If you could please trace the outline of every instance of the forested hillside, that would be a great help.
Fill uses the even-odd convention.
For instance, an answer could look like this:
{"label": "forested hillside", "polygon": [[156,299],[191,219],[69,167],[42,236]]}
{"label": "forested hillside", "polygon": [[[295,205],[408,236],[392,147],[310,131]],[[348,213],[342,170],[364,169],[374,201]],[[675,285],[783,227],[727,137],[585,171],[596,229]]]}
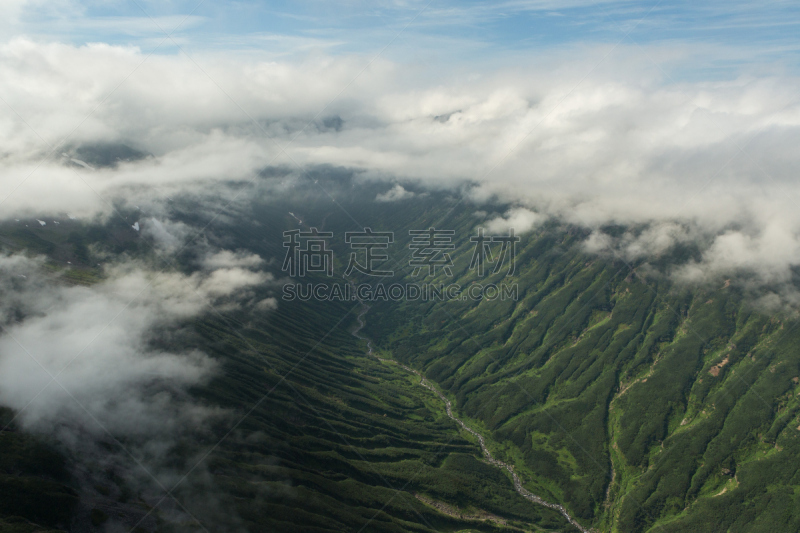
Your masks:
{"label": "forested hillside", "polygon": [[[94,451],[118,458],[82,457],[52,434],[26,433],[16,420],[1,436],[5,449],[3,490],[10,495],[24,487],[36,505],[0,507],[4,521],[24,532],[42,526],[65,530],[98,531],[111,526],[146,531],[573,531],[559,512],[530,502],[515,492],[510,475],[486,462],[476,439],[447,417],[443,403],[412,374],[368,354],[365,342],[351,335],[364,308],[361,302],[281,301],[284,229],[317,227],[341,235],[364,227],[396,233],[390,253],[397,275],[389,280],[356,275],[359,283],[517,284],[517,300],[371,301],[362,332],[372,340],[379,356],[417,369],[452,401],[457,415],[483,436],[493,455],[514,466],[526,489],[550,502],[561,504],[584,526],[599,531],[796,531],[800,527],[797,462],[800,454],[798,321],[787,312],[771,315],[756,307],[738,279],[722,280],[710,286],[688,286],[669,281],[668,268],[696,252],[677,248],[648,267],[584,251],[587,231],[551,221],[520,237],[513,276],[504,270],[481,277],[470,266],[474,246],[470,239],[485,218],[447,193],[430,192],[411,203],[372,203],[377,188],[356,192],[348,175],[322,170],[336,203],[312,185],[293,192],[293,200],[254,201],[223,212],[222,221],[195,241],[270,258],[267,269],[279,282],[253,288],[249,298],[277,297],[277,307],[216,307],[148,341],[165,350],[201,350],[219,365],[211,380],[188,390],[194,402],[222,413],[198,434],[184,435],[159,459],[158,467],[170,469],[163,488],[145,478],[120,447],[136,443],[107,437]],[[44,226],[6,221],[0,230],[4,253],[43,257],[42,271],[56,283],[92,287],[108,277],[106,266],[124,258],[163,271],[194,273],[200,248],[191,243],[168,257],[129,225],[140,214],[123,210],[130,220],[65,221]],[[453,275],[411,276],[408,230],[435,226],[454,230]],[[215,210],[197,210],[197,200],[175,200],[169,216],[199,229],[216,215]],[[316,274],[302,282],[341,282],[350,250],[334,239],[336,279]]]}
{"label": "forested hillside", "polygon": [[[530,490],[549,499],[566,502],[578,517],[604,531],[794,531],[800,527],[796,489],[800,479],[796,465],[800,452],[799,399],[800,333],[793,315],[767,313],[755,307],[736,280],[722,280],[715,286],[680,286],[651,270],[648,276],[638,274],[635,266],[613,256],[599,257],[585,253],[580,245],[585,234],[551,225],[524,238],[518,250],[517,271],[511,279],[498,273],[493,280],[519,284],[519,301],[462,301],[386,304],[373,314],[367,330],[388,353],[420,370],[452,395],[459,411],[492,433],[496,453],[520,466]],[[454,282],[467,286],[480,280],[467,268],[473,248],[467,242],[455,253],[461,269]]]}

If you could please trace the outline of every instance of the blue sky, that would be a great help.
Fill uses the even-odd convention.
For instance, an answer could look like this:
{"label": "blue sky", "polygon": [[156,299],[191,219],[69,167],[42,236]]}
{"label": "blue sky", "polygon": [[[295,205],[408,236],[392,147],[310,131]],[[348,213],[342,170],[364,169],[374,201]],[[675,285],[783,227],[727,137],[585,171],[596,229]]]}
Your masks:
{"label": "blue sky", "polygon": [[178,43],[193,50],[246,50],[275,56],[314,53],[371,55],[382,52],[386,58],[404,60],[422,55],[433,61],[466,62],[547,51],[559,48],[600,44],[691,49],[696,51],[694,67],[713,69],[747,64],[755,68],[764,63],[794,69],[800,62],[797,37],[800,33],[800,3],[781,1],[770,2],[716,1],[699,3],[686,1],[602,1],[506,0],[497,2],[440,0],[346,1],[335,2],[312,0],[257,2],[253,1],[228,2],[187,0],[155,2],[142,0],[117,2],[97,1],[75,2],[67,0],[53,3],[23,2],[13,33],[74,43],[99,42],[140,46],[144,52],[176,53],[173,43],[163,41],[162,29],[172,34]]}

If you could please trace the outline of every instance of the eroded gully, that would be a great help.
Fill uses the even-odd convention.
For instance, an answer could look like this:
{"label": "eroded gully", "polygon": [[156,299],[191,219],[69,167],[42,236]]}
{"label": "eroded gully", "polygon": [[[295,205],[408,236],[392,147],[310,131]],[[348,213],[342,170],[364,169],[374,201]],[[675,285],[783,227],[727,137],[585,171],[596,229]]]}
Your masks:
{"label": "eroded gully", "polygon": [[591,533],[591,529],[584,528],[572,517],[562,505],[548,502],[524,488],[519,477],[515,472],[513,466],[494,458],[486,446],[484,437],[466,424],[453,413],[451,402],[418,371],[394,360],[382,358],[374,354],[371,340],[359,333],[365,324],[364,317],[369,310],[369,306],[365,305],[357,317],[359,326],[351,333],[357,338],[367,342],[367,355],[372,355],[384,363],[395,364],[407,371],[416,375],[420,378],[420,385],[430,390],[444,403],[448,417],[455,421],[460,427],[477,438],[484,457],[488,463],[498,468],[504,469],[510,473],[516,492],[528,500],[539,505],[558,511],[575,527],[583,533]]}

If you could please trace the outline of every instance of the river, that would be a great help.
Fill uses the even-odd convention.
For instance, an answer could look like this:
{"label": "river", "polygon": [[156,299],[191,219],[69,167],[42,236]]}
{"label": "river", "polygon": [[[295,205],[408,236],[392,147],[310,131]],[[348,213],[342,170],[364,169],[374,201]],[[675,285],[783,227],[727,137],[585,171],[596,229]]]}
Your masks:
{"label": "river", "polygon": [[384,363],[395,364],[407,371],[416,375],[420,378],[420,385],[432,391],[445,405],[447,415],[466,431],[476,437],[486,461],[491,464],[510,473],[515,490],[522,496],[533,503],[558,511],[575,527],[583,533],[592,533],[591,529],[584,528],[572,517],[562,505],[549,502],[525,489],[519,477],[515,472],[513,466],[493,457],[486,445],[484,437],[465,423],[454,414],[451,403],[445,396],[418,371],[393,360],[375,356],[371,340],[359,333],[365,325],[364,317],[370,308],[364,303],[364,308],[357,317],[359,326],[351,333],[357,338],[367,342],[367,354],[375,357]]}

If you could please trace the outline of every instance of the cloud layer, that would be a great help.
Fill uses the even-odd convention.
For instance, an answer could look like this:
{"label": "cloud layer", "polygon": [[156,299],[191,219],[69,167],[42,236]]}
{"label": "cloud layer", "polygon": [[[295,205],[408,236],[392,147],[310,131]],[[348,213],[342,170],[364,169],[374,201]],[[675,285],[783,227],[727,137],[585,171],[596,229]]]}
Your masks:
{"label": "cloud layer", "polygon": [[[571,51],[571,62],[544,62],[453,78],[448,83],[432,82],[410,67],[378,59],[364,69],[362,58],[316,56],[297,62],[259,61],[248,56],[218,57],[145,56],[136,49],[98,44],[80,47],[17,39],[0,46],[0,88],[12,112],[0,119],[0,136],[4,147],[0,183],[3,216],[49,212],[108,213],[110,200],[124,195],[131,201],[217,187],[229,180],[250,181],[268,164],[300,169],[313,165],[337,165],[358,169],[366,179],[394,180],[380,201],[408,199],[410,194],[396,179],[440,188],[469,184],[472,202],[497,200],[513,203],[539,216],[553,216],[594,229],[597,234],[587,246],[592,250],[605,237],[596,231],[608,224],[648,225],[643,240],[617,243],[642,257],[689,236],[705,238],[701,271],[710,272],[753,270],[765,280],[788,279],[790,265],[800,263],[800,185],[795,176],[800,156],[800,82],[789,75],[770,77],[745,75],[726,81],[673,81],[659,65],[680,62],[681,49],[623,50],[607,61],[604,49]],[[88,168],[70,162],[69,146],[109,141],[127,143],[154,156],[108,168]],[[166,249],[171,246],[155,221],[148,230]],[[650,58],[665,58],[655,69]],[[683,278],[698,278],[686,270]]]}
{"label": "cloud layer", "polygon": [[0,342],[0,402],[15,409],[23,426],[36,430],[52,431],[57,427],[70,426],[98,435],[112,434],[116,436],[169,438],[173,432],[201,426],[200,422],[219,414],[213,410],[190,402],[184,393],[187,388],[204,382],[212,376],[216,364],[199,351],[174,352],[164,347],[164,340],[179,334],[181,321],[208,311],[210,305],[229,305],[249,288],[264,284],[268,275],[245,268],[258,264],[255,257],[222,252],[206,258],[209,269],[189,275],[166,272],[152,272],[136,264],[108,268],[106,280],[89,287],[60,285],[43,274],[38,261],[21,256],[0,256],[0,276],[4,297],[0,313],[3,329]]}

